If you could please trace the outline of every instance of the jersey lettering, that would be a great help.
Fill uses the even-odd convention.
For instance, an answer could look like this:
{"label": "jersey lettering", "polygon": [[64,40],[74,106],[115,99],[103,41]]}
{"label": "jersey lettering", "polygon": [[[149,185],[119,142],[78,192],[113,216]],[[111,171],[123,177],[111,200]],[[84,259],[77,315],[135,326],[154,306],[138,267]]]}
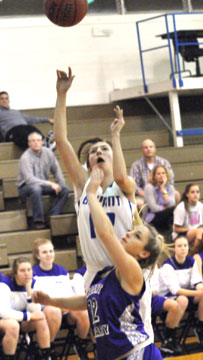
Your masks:
{"label": "jersey lettering", "polygon": [[[92,218],[91,213],[89,218],[90,226],[90,231],[91,237],[92,239],[96,238],[96,235],[94,227]],[[106,213],[108,216],[113,226],[115,225],[115,213]]]}
{"label": "jersey lettering", "polygon": [[92,319],[92,323],[94,324],[99,322],[100,320],[99,316],[97,314],[98,306],[97,302],[95,298],[91,298],[93,299],[89,299],[87,303],[87,304],[90,309]]}

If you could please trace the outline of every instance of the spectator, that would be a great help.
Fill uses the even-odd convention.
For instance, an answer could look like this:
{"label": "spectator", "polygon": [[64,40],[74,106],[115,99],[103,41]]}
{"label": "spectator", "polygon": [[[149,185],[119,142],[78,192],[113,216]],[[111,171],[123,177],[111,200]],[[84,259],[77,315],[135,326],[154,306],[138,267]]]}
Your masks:
{"label": "spectator", "polygon": [[194,242],[195,246],[202,238],[203,234],[203,204],[199,201],[200,197],[200,190],[198,184],[188,184],[185,189],[182,195],[181,201],[176,208],[174,212],[173,231],[172,235],[173,239],[179,236],[186,236],[189,242],[189,243]]}
{"label": "spectator", "polygon": [[[1,356],[3,356],[3,359],[11,360],[15,358],[15,354],[17,346],[19,335],[19,324],[17,320],[13,319],[3,319],[1,316],[0,321],[0,328],[1,336],[3,332],[2,345],[2,352]],[[1,273],[0,274],[0,284],[3,280],[3,277]],[[1,284],[0,287],[1,289]],[[0,303],[2,306],[1,302]]]}
{"label": "spectator", "polygon": [[158,315],[165,323],[164,340],[161,344],[160,350],[165,354],[172,355],[178,355],[183,353],[181,346],[177,343],[176,336],[176,329],[178,326],[180,321],[184,314],[188,304],[187,298],[181,295],[176,298],[177,299],[168,298],[165,296],[159,296],[159,270],[157,266],[156,267],[151,278],[152,294],[152,317],[155,322]]}
{"label": "spectator", "polygon": [[[43,123],[48,122],[53,123],[53,119],[35,117],[28,115],[26,115],[21,112],[16,110],[10,109],[9,104],[9,96],[7,92],[3,91],[0,94],[0,130],[4,139],[8,142],[11,141],[20,147],[24,149],[28,148],[28,135],[33,132],[38,132],[44,137],[41,133],[37,128],[32,125],[35,123]],[[52,131],[50,131],[47,138],[44,140],[44,144],[52,150],[54,150],[56,146],[54,140]]]}
{"label": "spectator", "polygon": [[161,268],[160,272],[159,281],[159,295],[163,296],[167,296],[169,298],[177,298],[177,296],[187,297],[189,302],[190,307],[195,305],[198,309],[198,318],[199,320],[195,331],[201,345],[203,346],[203,286],[202,279],[198,271],[196,261],[192,257],[188,255],[189,246],[187,238],[183,237],[178,237],[175,241],[174,256],[166,260]]}
{"label": "spectator", "polygon": [[[85,294],[83,277],[78,273],[70,280],[68,271],[58,264],[54,263],[55,255],[53,244],[49,239],[35,239],[33,247],[33,264],[34,262],[33,271],[34,277],[36,281],[35,286],[35,290],[42,290],[53,297],[59,296],[64,297],[69,297],[75,295],[83,295]],[[66,312],[52,306],[45,306],[44,310],[50,330],[51,341],[53,342],[61,325],[63,314],[63,321],[71,325],[76,325],[78,336],[83,339],[87,337],[89,330],[89,322],[87,310]],[[86,353],[81,354],[82,349],[78,349],[83,360],[88,359]]]}
{"label": "spectator", "polygon": [[190,254],[196,261],[199,273],[200,273],[201,277],[203,277],[203,239],[196,241],[196,243],[192,249],[190,253]]}
{"label": "spectator", "polygon": [[[42,146],[42,136],[38,133],[34,132],[29,135],[28,140],[29,148],[21,155],[19,166],[19,174],[17,183],[19,196],[23,198],[28,197],[30,198],[33,215],[34,225],[35,229],[41,229],[45,228],[42,195],[50,195],[54,197],[52,205],[47,216],[49,222],[49,216],[60,214],[67,200],[69,194],[69,190],[65,183],[63,175],[55,156],[51,150]],[[50,173],[54,175],[55,182],[48,180]]]}
{"label": "spectator", "polygon": [[170,177],[168,169],[163,165],[161,166],[157,165],[152,171],[149,179],[149,183],[145,186],[144,193],[144,201],[148,206],[149,210],[145,217],[145,221],[146,221],[154,226],[159,230],[163,229],[170,228],[173,222],[173,212],[175,204],[175,191],[174,187],[170,183]]}
{"label": "spectator", "polygon": [[31,297],[34,285],[34,281],[32,277],[32,268],[29,260],[23,257],[19,257],[14,261],[11,276],[3,277],[0,287],[1,294],[0,301],[0,315],[4,324],[8,325],[4,327],[5,335],[7,335],[6,330],[9,334],[9,324],[11,325],[10,332],[11,335],[13,330],[13,338],[11,343],[7,343],[3,340],[4,359],[10,360],[15,358],[15,353],[20,329],[25,332],[36,331],[36,336],[39,347],[39,354],[38,359],[46,360],[50,359],[50,344],[49,329],[44,315],[41,310],[41,306],[34,304]]}
{"label": "spectator", "polygon": [[[174,184],[174,173],[172,169],[171,165],[168,160],[165,159],[156,155],[156,147],[154,142],[150,139],[146,139],[141,143],[141,148],[143,155],[143,157],[132,164],[130,171],[130,174],[134,179],[136,183],[136,196],[140,197],[141,199],[138,198],[138,205],[139,207],[143,205],[144,189],[149,179],[150,173],[154,168],[155,166],[159,165],[163,165],[169,170],[170,176],[170,181],[173,186]],[[176,203],[180,202],[180,194],[176,191]]]}

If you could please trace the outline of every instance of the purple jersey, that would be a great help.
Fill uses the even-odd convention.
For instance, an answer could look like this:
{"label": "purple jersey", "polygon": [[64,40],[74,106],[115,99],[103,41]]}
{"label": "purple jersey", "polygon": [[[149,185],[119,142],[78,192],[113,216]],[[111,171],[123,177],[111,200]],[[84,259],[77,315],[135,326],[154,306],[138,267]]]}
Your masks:
{"label": "purple jersey", "polygon": [[144,347],[147,339],[149,338],[148,334],[145,332],[143,323],[139,311],[139,301],[145,290],[145,285],[144,283],[140,294],[135,296],[130,294],[123,290],[115,274],[115,269],[110,267],[98,272],[93,281],[88,291],[87,298],[87,304],[91,325],[97,346],[97,360],[112,360],[132,350],[138,344]]}

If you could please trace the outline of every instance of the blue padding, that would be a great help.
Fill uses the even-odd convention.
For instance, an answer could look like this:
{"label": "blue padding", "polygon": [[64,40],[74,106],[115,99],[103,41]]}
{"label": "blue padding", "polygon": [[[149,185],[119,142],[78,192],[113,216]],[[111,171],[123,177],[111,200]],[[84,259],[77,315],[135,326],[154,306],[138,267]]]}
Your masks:
{"label": "blue padding", "polygon": [[182,136],[197,135],[203,135],[203,128],[191,128],[193,129],[188,129],[180,130],[176,131],[176,135],[178,136]]}

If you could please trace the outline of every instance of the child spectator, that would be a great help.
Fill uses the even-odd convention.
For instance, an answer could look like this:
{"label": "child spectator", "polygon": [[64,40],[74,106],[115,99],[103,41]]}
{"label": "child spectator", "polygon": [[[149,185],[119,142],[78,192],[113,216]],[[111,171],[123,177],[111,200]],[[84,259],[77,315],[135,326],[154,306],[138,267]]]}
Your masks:
{"label": "child spectator", "polygon": [[186,236],[189,242],[199,243],[197,242],[202,239],[203,231],[203,204],[199,201],[200,197],[200,190],[198,184],[188,184],[185,189],[182,195],[182,200],[177,206],[174,212],[173,229],[172,238],[174,239],[179,236]]}

